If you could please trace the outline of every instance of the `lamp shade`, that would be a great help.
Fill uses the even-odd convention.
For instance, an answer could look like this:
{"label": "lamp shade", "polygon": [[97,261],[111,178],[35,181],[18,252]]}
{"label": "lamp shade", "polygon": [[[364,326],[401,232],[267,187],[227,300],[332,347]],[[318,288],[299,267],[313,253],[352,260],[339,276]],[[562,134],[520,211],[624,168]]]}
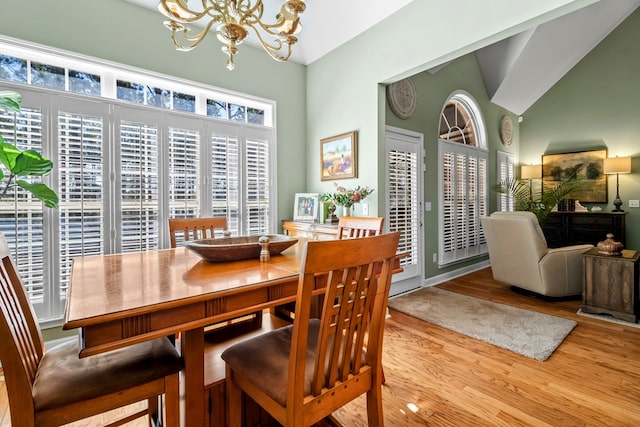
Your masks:
{"label": "lamp shade", "polygon": [[604,159],[604,163],[603,170],[604,174],[608,174],[631,173],[631,157],[616,157],[614,158],[608,158]]}
{"label": "lamp shade", "polygon": [[522,165],[520,169],[521,175],[521,179],[540,179],[542,176],[542,169],[541,165]]}

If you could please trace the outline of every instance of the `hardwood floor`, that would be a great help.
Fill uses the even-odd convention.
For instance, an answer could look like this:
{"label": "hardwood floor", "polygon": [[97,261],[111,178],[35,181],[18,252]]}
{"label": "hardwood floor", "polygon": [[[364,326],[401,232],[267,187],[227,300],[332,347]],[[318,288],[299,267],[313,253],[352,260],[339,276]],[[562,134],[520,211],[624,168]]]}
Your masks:
{"label": "hardwood floor", "polygon": [[[384,365],[386,381],[383,392],[385,426],[640,426],[640,328],[593,319],[575,314],[580,304],[580,300],[550,301],[514,293],[507,286],[492,280],[489,268],[437,285],[444,289],[476,297],[575,320],[579,324],[546,362],[540,362],[444,329],[392,310],[386,324]],[[365,398],[360,398],[334,414],[337,420],[349,427],[366,426]],[[0,382],[0,426],[10,426],[4,382]],[[98,420],[78,425],[99,426],[102,422]]]}

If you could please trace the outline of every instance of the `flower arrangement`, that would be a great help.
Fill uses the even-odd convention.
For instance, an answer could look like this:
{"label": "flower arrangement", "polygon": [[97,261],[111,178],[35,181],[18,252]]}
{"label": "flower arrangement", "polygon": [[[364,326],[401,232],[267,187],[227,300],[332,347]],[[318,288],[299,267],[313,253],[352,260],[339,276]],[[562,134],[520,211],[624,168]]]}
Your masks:
{"label": "flower arrangement", "polygon": [[336,188],[334,193],[325,193],[320,196],[320,200],[326,202],[345,207],[350,208],[353,204],[358,203],[372,193],[374,190],[368,187],[364,187],[358,186],[353,189],[347,189],[335,183],[334,184]]}

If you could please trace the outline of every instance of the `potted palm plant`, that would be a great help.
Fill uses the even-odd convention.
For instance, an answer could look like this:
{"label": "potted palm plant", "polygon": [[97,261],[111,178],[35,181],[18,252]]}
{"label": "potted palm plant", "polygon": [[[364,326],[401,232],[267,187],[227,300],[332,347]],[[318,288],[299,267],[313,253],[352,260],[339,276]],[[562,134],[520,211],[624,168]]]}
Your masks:
{"label": "potted palm plant", "polygon": [[[57,208],[59,200],[57,194],[43,182],[28,182],[20,177],[44,176],[50,173],[53,167],[53,161],[42,157],[36,150],[20,150],[12,144],[5,142],[0,134],[0,200],[4,198],[9,190],[17,186],[24,189],[43,202],[47,208]],[[12,91],[0,91],[0,109],[4,109],[19,112],[22,100],[21,95]]]}
{"label": "potted palm plant", "polygon": [[534,213],[538,219],[539,225],[543,225],[554,207],[561,201],[565,199],[582,183],[575,176],[567,180],[562,181],[554,187],[548,188],[543,192],[539,189],[533,190],[528,180],[513,179],[502,181],[495,186],[494,190],[500,193],[507,194],[511,194],[514,198],[516,211],[530,211]]}

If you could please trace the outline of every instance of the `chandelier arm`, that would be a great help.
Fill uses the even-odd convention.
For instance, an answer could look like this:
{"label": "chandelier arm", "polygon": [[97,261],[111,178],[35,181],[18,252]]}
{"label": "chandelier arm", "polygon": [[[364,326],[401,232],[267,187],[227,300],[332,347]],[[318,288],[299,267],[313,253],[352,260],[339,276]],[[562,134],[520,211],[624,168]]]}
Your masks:
{"label": "chandelier arm", "polygon": [[[216,22],[215,20],[211,20],[205,27],[202,31],[196,34],[192,35],[190,34],[191,28],[180,25],[180,28],[172,28],[172,40],[175,46],[179,49],[185,51],[191,50],[197,46],[205,37],[208,33],[210,29]],[[182,38],[187,41],[191,43],[187,46],[181,44],[177,39],[177,33],[182,33]]]}
{"label": "chandelier arm", "polygon": [[[267,53],[274,59],[280,61],[286,61],[290,56],[292,52],[292,45],[297,42],[297,38],[290,36],[284,40],[279,38],[274,40],[273,45],[265,40],[260,32],[252,25],[248,26],[254,31],[260,43]],[[286,55],[282,56],[276,54],[283,49],[286,44],[287,50]]]}
{"label": "chandelier arm", "polygon": [[240,0],[239,2],[235,2],[237,5],[237,13],[241,16],[240,21],[243,21],[245,16],[251,16],[256,18],[259,22],[262,18],[264,8],[262,0],[257,1],[252,5],[250,0]]}
{"label": "chandelier arm", "polygon": [[[225,9],[216,2],[212,3],[211,6],[207,6],[206,3],[211,0],[202,0],[203,8],[201,12],[194,11],[185,7],[184,11],[194,16],[191,17],[181,17],[171,14],[171,20],[176,22],[183,23],[194,23],[207,16],[210,16],[215,19],[217,18],[216,14],[210,13],[213,11],[221,15],[225,15]],[[169,9],[166,4],[167,0],[160,0],[161,3],[166,10],[170,10]]]}

